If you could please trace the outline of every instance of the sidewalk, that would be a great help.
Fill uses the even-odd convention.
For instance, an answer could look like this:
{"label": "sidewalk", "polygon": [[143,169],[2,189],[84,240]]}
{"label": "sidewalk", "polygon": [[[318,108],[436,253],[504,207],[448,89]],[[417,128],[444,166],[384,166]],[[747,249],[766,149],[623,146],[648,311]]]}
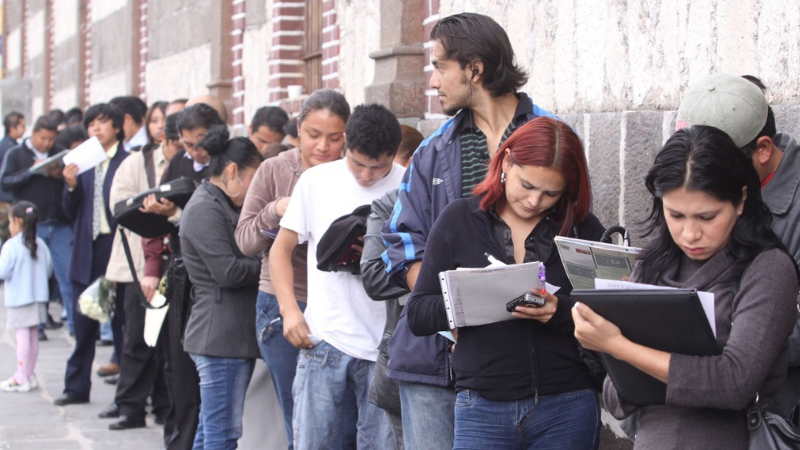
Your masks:
{"label": "sidewalk", "polygon": [[[74,343],[65,326],[60,329],[47,331],[48,341],[40,342],[40,349],[36,369],[40,387],[28,393],[14,393],[0,392],[0,449],[70,450],[74,449],[89,450],[102,449],[125,450],[156,450],[162,447],[162,427],[154,424],[152,415],[147,415],[147,428],[111,432],[107,427],[114,419],[98,419],[97,414],[114,400],[115,386],[105,384],[93,371],[91,400],[89,404],[58,407],[53,405],[53,399],[61,395],[66,362],[73,348]],[[11,376],[15,369],[16,353],[13,330],[6,330],[6,309],[0,300],[0,379],[4,380]],[[95,369],[108,361],[112,352],[112,346],[97,347]],[[60,304],[50,304],[51,315],[55,318],[60,317]]]}

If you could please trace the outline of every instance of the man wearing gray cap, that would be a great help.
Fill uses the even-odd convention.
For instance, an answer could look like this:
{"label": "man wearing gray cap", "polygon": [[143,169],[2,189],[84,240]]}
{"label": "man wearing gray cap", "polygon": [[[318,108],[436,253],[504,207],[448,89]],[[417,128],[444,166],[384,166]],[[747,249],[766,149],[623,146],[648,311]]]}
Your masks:
{"label": "man wearing gray cap", "polygon": [[[750,157],[760,179],[763,200],[773,216],[772,227],[796,261],[800,264],[800,206],[800,146],[793,135],[776,131],[774,114],[764,95],[765,88],[759,79],[751,76],[740,77],[728,74],[717,74],[702,78],[689,87],[680,105],[677,115],[677,129],[695,125],[707,125],[720,129],[730,136],[736,145]],[[797,323],[790,339],[790,353],[789,368],[786,383],[775,396],[776,406],[788,415],[800,397],[800,323]]]}

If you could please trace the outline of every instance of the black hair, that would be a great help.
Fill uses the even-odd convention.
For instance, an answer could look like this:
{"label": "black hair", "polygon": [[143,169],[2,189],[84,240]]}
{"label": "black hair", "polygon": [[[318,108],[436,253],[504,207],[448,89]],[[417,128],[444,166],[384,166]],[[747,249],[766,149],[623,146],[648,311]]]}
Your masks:
{"label": "black hair", "polygon": [[83,125],[71,125],[58,132],[55,139],[55,147],[63,149],[70,149],[74,143],[86,141],[88,139],[88,135]]}
{"label": "black hair", "polygon": [[149,128],[149,124],[152,116],[156,109],[160,110],[163,116],[165,114],[168,103],[164,101],[158,101],[154,102],[148,110],[145,117],[145,129],[148,141],[148,143],[154,143],[154,139],[150,132]]}
{"label": "black hair", "polygon": [[234,163],[241,169],[247,167],[258,167],[264,159],[250,139],[243,137],[237,137],[229,140],[229,132],[226,125],[215,125],[209,129],[204,139],[198,142],[197,146],[203,148],[211,157],[209,164],[212,176],[219,176],[230,163]]}
{"label": "black hair", "polygon": [[49,111],[47,115],[55,121],[57,125],[66,124],[66,115],[62,110],[58,109],[53,109]]}
{"label": "black hair", "polygon": [[67,125],[74,125],[81,124],[83,120],[83,111],[77,107],[73,107],[66,112],[66,121]]}
{"label": "black hair", "polygon": [[343,122],[347,123],[351,113],[349,104],[344,96],[340,93],[332,89],[320,89],[315,91],[304,101],[299,115],[297,121],[298,128],[306,116],[311,112],[319,110],[327,110],[341,118]]}
{"label": "black hair", "polygon": [[[777,131],[774,114],[772,109],[769,105],[768,108],[767,119],[764,126],[757,136],[752,141],[740,148],[740,150],[748,156],[756,149],[758,139],[765,136],[773,140]],[[744,75],[743,78],[757,86],[763,93],[766,93],[767,88],[759,78],[751,75]]]}
{"label": "black hair", "polygon": [[430,39],[440,42],[445,52],[445,58],[457,61],[462,70],[468,65],[476,61],[482,62],[484,67],[481,77],[485,89],[494,97],[516,92],[527,82],[528,74],[516,64],[513,49],[505,31],[498,23],[488,16],[474,13],[462,13],[442,18],[432,29]]}
{"label": "black hair", "polygon": [[298,120],[297,116],[289,119],[285,125],[283,130],[285,135],[289,135],[293,138],[298,138],[298,125],[297,127]]}
{"label": "black hair", "polygon": [[48,115],[43,115],[38,117],[33,126],[33,131],[34,133],[44,129],[49,131],[56,132],[58,131],[58,124],[53,118]]}
{"label": "black hair", "polygon": [[260,127],[264,126],[273,132],[285,135],[284,128],[289,119],[288,115],[282,108],[273,106],[258,108],[253,117],[251,123],[253,133],[257,132]]}
{"label": "black hair", "polygon": [[352,115],[346,124],[345,130],[346,144],[348,149],[355,151],[372,159],[377,159],[383,155],[395,155],[402,138],[402,131],[398,120],[395,115],[384,106],[377,104],[358,105],[354,110]]}
{"label": "black hair", "polygon": [[89,107],[85,114],[83,124],[88,131],[89,125],[96,119],[112,120],[112,126],[118,129],[117,137],[117,141],[124,142],[124,131],[123,127],[124,123],[124,114],[120,108],[110,103],[99,103]]}
{"label": "black hair", "polygon": [[181,112],[179,112],[168,115],[166,119],[164,128],[165,138],[172,141],[180,139],[180,133],[178,127],[178,120]]}
{"label": "black hair", "polygon": [[762,200],[759,177],[751,162],[736,146],[728,135],[717,128],[706,126],[692,126],[678,131],[671,136],[658,154],[646,177],[645,185],[653,197],[652,209],[646,221],[646,235],[654,235],[654,239],[644,250],[644,255],[641,261],[641,280],[645,283],[656,284],[661,274],[669,267],[676,264],[682,252],[670,236],[663,209],[663,195],[681,187],[689,191],[700,191],[722,202],[729,202],[736,206],[741,205],[743,198],[742,188],[746,187],[743,211],[732,230],[728,245],[737,265],[733,273],[734,279],[738,278],[747,266],[759,253],[772,248],[785,248],[771,228],[771,214]]}
{"label": "black hair", "polygon": [[13,204],[10,210],[11,216],[15,218],[19,218],[23,219],[23,224],[22,229],[24,245],[30,250],[31,256],[35,261],[37,258],[37,231],[38,211],[36,207],[33,203],[26,201],[20,201]]}
{"label": "black hair", "polygon": [[24,119],[24,116],[21,112],[13,111],[5,116],[3,123],[5,130],[5,134],[8,135],[12,129],[20,125],[20,121]]}
{"label": "black hair", "polygon": [[137,125],[141,125],[148,111],[146,103],[138,97],[134,96],[120,96],[112,99],[108,102],[111,104],[118,107],[124,114],[129,114]]}
{"label": "black hair", "polygon": [[205,128],[208,130],[217,125],[225,125],[216,109],[204,103],[198,103],[185,108],[179,114],[178,123],[177,123],[179,131],[185,130],[190,131],[199,128]]}

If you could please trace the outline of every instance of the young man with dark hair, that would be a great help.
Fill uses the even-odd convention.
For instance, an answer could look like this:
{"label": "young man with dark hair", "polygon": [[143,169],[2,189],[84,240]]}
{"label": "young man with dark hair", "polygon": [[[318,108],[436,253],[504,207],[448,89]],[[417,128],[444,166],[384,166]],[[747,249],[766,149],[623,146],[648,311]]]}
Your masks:
{"label": "young man with dark hair", "polygon": [[[382,236],[389,245],[384,255],[388,275],[413,290],[431,227],[447,204],[458,198],[472,196],[472,189],[485,178],[490,158],[516,128],[536,117],[553,115],[534,104],[526,94],[518,91],[528,81],[526,72],[516,65],[512,46],[504,29],[490,17],[474,13],[463,13],[443,18],[433,27],[429,38],[433,39],[431,89],[437,89],[444,113],[454,116],[420,144],[404,177],[392,218],[383,225]],[[422,449],[453,448],[454,412],[455,393],[450,386],[448,354],[449,342],[440,335],[417,337],[412,335],[404,316],[399,321],[390,346],[389,376],[400,382],[404,434],[409,448]]]}
{"label": "young man with dark hair", "polygon": [[146,125],[144,121],[148,109],[146,103],[139,98],[134,96],[120,96],[112,99],[109,104],[113,105],[120,109],[124,115],[123,129],[124,133],[123,145],[126,152],[143,147],[144,145],[148,143]]}
{"label": "young man with dark hair", "polygon": [[254,115],[248,130],[249,138],[256,146],[259,151],[264,157],[266,148],[270,145],[275,144],[280,144],[283,140],[285,136],[283,128],[289,120],[287,113],[279,107],[269,106],[259,108]]}
{"label": "young man with dark hair", "polygon": [[[398,185],[402,175],[402,167],[392,162],[402,135],[396,116],[381,105],[363,105],[355,108],[345,127],[346,158],[312,167],[301,175],[282,220],[279,233],[270,251],[270,273],[283,319],[284,334],[291,344],[300,349],[294,387],[294,448],[298,450],[317,449],[330,440],[337,441],[336,447],[367,449],[387,449],[395,447],[385,412],[368,402],[368,388],[378,353],[377,349],[385,320],[384,306],[371,300],[366,294],[359,277],[343,272],[324,272],[317,269],[317,245],[333,221],[372,201]],[[305,314],[298,307],[293,287],[294,274],[291,258],[296,246],[308,241],[308,294]]]}
{"label": "young man with dark hair", "polygon": [[[35,174],[29,170],[34,165],[60,152],[62,148],[55,146],[54,142],[57,134],[57,123],[46,115],[38,118],[34,124],[31,136],[18,145],[8,150],[4,162],[0,184],[5,191],[11,193],[14,201],[29,201],[37,206],[39,213],[39,221],[36,234],[45,241],[49,248],[53,259],[54,273],[58,282],[63,305],[67,313],[67,322],[70,333],[74,331],[71,285],[67,273],[72,244],[72,232],[69,220],[61,209],[62,192],[64,184],[60,164],[52,164],[45,174]],[[40,326],[40,339],[47,339],[42,326]]]}
{"label": "young man with dark hair", "polygon": [[[73,307],[77,304],[78,296],[94,281],[106,272],[116,228],[116,223],[110,209],[109,198],[113,178],[119,166],[128,155],[122,147],[124,116],[121,110],[110,104],[96,104],[87,110],[84,122],[90,136],[97,138],[105,150],[107,158],[94,168],[79,174],[79,167],[72,163],[63,169],[64,184],[62,209],[74,225],[74,236],[69,275],[72,282]],[[88,402],[91,388],[91,374],[95,353],[95,340],[99,327],[98,322],[85,316],[76,310],[74,315],[75,335],[75,348],[67,363],[63,395],[54,402],[58,406]],[[112,323],[115,335],[121,336],[123,315],[118,313],[113,316]],[[124,289],[117,288],[117,311],[123,311],[120,299],[124,297]]]}
{"label": "young man with dark hair", "polygon": [[[760,178],[763,201],[772,214],[772,229],[781,240],[796,262],[800,265],[800,228],[796,227],[800,219],[800,144],[792,134],[777,131],[774,114],[764,94],[766,87],[757,77],[747,75],[742,77],[730,74],[714,74],[700,79],[688,87],[677,112],[676,129],[696,125],[712,126],[725,132],[744,153],[749,156]],[[800,321],[795,326],[789,342],[789,367],[785,384],[774,397],[774,403],[787,417],[800,398]]]}

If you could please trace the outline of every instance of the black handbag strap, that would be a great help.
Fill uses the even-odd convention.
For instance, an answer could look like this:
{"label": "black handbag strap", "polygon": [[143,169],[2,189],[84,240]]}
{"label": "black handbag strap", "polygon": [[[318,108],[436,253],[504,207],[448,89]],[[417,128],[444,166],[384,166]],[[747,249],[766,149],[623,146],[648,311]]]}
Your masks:
{"label": "black handbag strap", "polygon": [[141,287],[133,261],[129,243],[123,227],[119,227],[120,236],[127,261],[133,280],[134,288],[140,296],[140,301],[141,305],[148,309],[160,309],[164,307],[168,304],[168,300],[164,305],[157,307],[152,306],[147,300]]}
{"label": "black handbag strap", "polygon": [[155,170],[154,159],[154,152],[157,147],[157,144],[149,144],[144,147],[142,151],[144,162],[144,166],[148,183],[149,189],[155,188],[156,184]]}

